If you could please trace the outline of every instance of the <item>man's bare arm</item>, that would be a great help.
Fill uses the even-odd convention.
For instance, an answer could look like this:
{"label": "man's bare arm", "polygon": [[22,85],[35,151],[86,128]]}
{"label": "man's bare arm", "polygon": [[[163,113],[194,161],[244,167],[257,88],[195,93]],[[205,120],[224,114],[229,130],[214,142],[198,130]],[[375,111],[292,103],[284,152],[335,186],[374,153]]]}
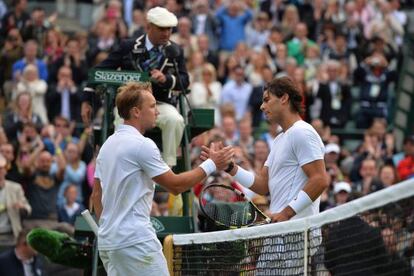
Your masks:
{"label": "man's bare arm", "polygon": [[[253,184],[249,189],[260,195],[266,195],[269,193],[268,178],[268,168],[267,166],[263,166],[259,173],[255,175],[252,171],[251,173],[254,174],[254,180]],[[236,174],[239,169],[239,166],[235,166],[232,171],[231,170],[229,174],[233,176]],[[240,183],[240,184],[244,185],[241,183]]]}
{"label": "man's bare arm", "polygon": [[[308,179],[302,191],[305,192],[312,202],[318,198],[322,193],[329,185],[328,179],[327,178],[324,160],[316,160],[301,166]],[[288,220],[297,214],[296,213],[291,206],[288,205],[279,213],[272,214],[271,217],[273,222],[279,222]]]}
{"label": "man's bare arm", "polygon": [[103,207],[102,206],[102,189],[101,184],[99,179],[95,178],[92,192],[91,196],[92,204],[92,208],[95,212],[96,217],[98,221],[101,215]]}
{"label": "man's bare arm", "polygon": [[[201,182],[207,176],[205,172],[200,166],[190,171],[176,174],[170,170],[160,175],[153,178],[154,181],[162,186],[170,192],[177,195],[187,190],[196,184]],[[227,167],[230,162],[233,158],[234,150],[230,147],[223,148],[219,150],[216,146],[212,145],[210,153],[210,161],[213,161],[217,170],[221,170]]]}

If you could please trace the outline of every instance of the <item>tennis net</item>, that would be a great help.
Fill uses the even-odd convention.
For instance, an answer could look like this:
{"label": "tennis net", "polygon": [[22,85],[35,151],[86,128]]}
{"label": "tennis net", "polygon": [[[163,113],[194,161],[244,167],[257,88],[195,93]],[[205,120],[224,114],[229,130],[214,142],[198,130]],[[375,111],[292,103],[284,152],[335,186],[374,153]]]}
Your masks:
{"label": "tennis net", "polygon": [[280,223],[226,231],[180,235],[173,235],[172,271],[174,275],[414,275],[414,180],[409,180],[324,212],[312,217]]}

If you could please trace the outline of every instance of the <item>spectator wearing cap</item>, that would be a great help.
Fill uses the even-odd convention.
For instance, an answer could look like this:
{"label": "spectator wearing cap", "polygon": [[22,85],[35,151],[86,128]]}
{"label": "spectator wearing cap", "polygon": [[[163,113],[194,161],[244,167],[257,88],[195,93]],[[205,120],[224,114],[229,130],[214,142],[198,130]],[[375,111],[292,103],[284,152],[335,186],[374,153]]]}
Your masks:
{"label": "spectator wearing cap", "polygon": [[404,143],[405,158],[401,160],[398,164],[397,168],[398,174],[401,180],[406,180],[406,179],[414,177],[414,135],[410,135],[412,136],[405,137],[403,145]]}
{"label": "spectator wearing cap", "polygon": [[343,182],[338,182],[334,184],[334,188],[333,190],[334,194],[335,206],[338,206],[344,204],[350,200],[351,191],[351,186],[349,183],[345,182],[341,181]]}
{"label": "spectator wearing cap", "polygon": [[328,173],[331,177],[332,178],[332,182],[335,182],[343,179],[343,176],[341,171],[339,167],[338,166],[338,162],[340,154],[340,148],[338,144],[334,143],[330,143],[325,146],[325,157],[324,155],[326,169]]}
{"label": "spectator wearing cap", "polygon": [[[186,69],[182,49],[176,59],[178,67],[178,72],[176,72],[171,59],[165,56],[164,50],[166,46],[180,47],[175,43],[169,40],[172,32],[172,28],[177,26],[178,21],[176,16],[165,8],[159,7],[151,8],[147,13],[147,33],[135,39],[129,39],[123,40],[117,48],[111,52],[107,58],[95,67],[95,69],[113,69],[132,70],[140,72],[148,72],[151,78],[152,88],[153,95],[157,101],[157,108],[160,113],[157,119],[157,125],[162,131],[162,156],[166,163],[171,167],[176,165],[176,152],[177,148],[180,144],[184,128],[184,120],[175,107],[176,97],[172,94],[172,90],[181,90],[180,82],[185,90],[189,84],[189,77]],[[91,110],[92,93],[84,93],[85,98],[82,104],[82,113],[83,119],[87,121],[90,116],[92,109]],[[92,85],[87,85],[86,91],[93,91]]]}

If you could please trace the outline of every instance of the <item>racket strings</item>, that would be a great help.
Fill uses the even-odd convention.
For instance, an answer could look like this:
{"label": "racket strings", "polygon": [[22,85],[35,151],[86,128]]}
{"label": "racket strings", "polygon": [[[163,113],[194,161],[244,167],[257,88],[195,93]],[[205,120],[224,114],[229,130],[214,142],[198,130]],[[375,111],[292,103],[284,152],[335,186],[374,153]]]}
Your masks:
{"label": "racket strings", "polygon": [[217,222],[218,222],[229,227],[235,226],[238,227],[244,226],[253,223],[256,217],[254,208],[247,202],[240,201],[238,202],[228,202],[220,201],[213,200],[213,201],[205,204],[204,210],[209,217]]}

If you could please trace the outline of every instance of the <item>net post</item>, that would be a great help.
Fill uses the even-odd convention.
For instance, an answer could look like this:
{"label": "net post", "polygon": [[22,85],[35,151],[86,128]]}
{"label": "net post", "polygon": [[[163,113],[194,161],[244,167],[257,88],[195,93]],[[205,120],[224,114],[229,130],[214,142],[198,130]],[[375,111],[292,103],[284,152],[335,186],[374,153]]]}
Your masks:
{"label": "net post", "polygon": [[170,275],[173,275],[173,260],[174,256],[173,245],[173,237],[172,235],[168,235],[164,238],[163,245],[163,252],[166,259],[169,272]]}
{"label": "net post", "polygon": [[305,276],[308,275],[308,256],[309,252],[308,247],[309,231],[310,230],[306,228],[304,232],[304,274]]}

